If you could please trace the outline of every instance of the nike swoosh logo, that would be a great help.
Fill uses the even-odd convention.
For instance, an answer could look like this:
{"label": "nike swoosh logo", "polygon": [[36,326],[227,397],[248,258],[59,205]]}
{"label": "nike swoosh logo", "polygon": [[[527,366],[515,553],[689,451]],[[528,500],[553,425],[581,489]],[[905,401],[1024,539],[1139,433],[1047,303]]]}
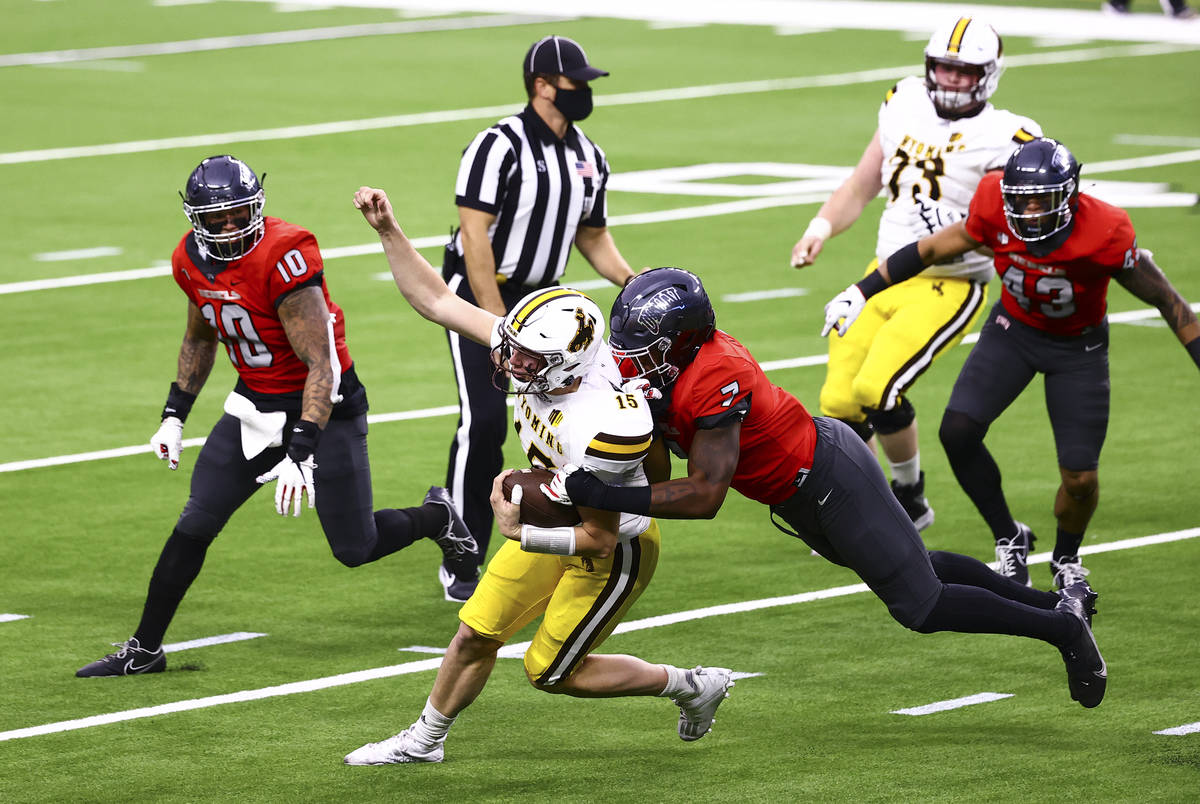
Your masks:
{"label": "nike swoosh logo", "polygon": [[134,664],[136,660],[132,658],[126,662],[125,669],[127,674],[135,674],[141,672],[152,665],[157,656],[156,656],[149,661],[141,665]]}
{"label": "nike swoosh logo", "polygon": [[828,499],[832,493],[832,489],[830,489],[823,498],[818,501],[818,505],[823,506]]}
{"label": "nike swoosh logo", "polygon": [[1093,345],[1085,346],[1085,352],[1090,352],[1099,348],[1104,344],[1095,344]]}

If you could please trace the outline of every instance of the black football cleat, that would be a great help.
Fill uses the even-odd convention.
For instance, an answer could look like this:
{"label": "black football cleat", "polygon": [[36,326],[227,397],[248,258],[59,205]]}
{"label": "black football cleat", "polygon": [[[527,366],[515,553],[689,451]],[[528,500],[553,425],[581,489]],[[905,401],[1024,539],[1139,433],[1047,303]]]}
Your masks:
{"label": "black football cleat", "polygon": [[443,506],[448,511],[448,524],[436,535],[431,537],[443,550],[443,560],[439,572],[439,580],[443,587],[446,600],[453,602],[465,602],[473,593],[478,581],[481,558],[479,546],[456,509],[454,502],[446,488],[434,486],[430,488],[424,499],[424,504],[435,503]]}
{"label": "black football cleat", "polygon": [[922,531],[934,522],[934,512],[924,494],[925,478],[925,473],[921,471],[917,484],[907,485],[900,485],[895,480],[891,481],[891,489],[904,510],[911,520],[918,531]]}
{"label": "black football cleat", "polygon": [[121,649],[81,668],[76,673],[76,677],[96,677],[119,676],[163,672],[166,667],[165,653],[161,647],[154,651],[149,651],[141,648],[136,638],[131,637],[127,642],[111,644]]}
{"label": "black football cleat", "polygon": [[1105,694],[1107,678],[1107,668],[1098,648],[1090,625],[1091,615],[1095,613],[1095,601],[1098,596],[1084,580],[1060,591],[1061,600],[1056,607],[1056,611],[1063,611],[1078,620],[1080,629],[1078,634],[1060,649],[1067,671],[1071,698],[1087,708],[1093,708],[1100,704]]}
{"label": "black football cleat", "polygon": [[1027,560],[1036,538],[1031,529],[1023,523],[1013,521],[1017,533],[1009,539],[998,539],[995,544],[996,572],[1027,586],[1032,586],[1027,566]]}

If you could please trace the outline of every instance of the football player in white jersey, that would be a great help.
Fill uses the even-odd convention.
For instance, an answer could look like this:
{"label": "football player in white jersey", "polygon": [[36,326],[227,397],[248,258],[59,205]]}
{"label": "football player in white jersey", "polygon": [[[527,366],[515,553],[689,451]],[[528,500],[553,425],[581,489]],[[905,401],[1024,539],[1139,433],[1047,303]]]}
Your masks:
{"label": "football player in white jersey", "polygon": [[[733,684],[729,669],[654,664],[630,655],[591,653],[612,631],[649,583],[659,558],[659,526],[652,518],[579,507],[579,525],[549,528],[519,523],[520,505],[504,499],[501,487],[506,471],[494,479],[490,499],[499,531],[507,539],[488,564],[475,592],[459,611],[460,626],[449,646],[423,711],[411,726],[393,737],[363,746],[345,757],[346,764],[365,765],[443,761],[445,736],[457,716],[481,693],[503,644],[541,614],[542,620],[524,655],[525,672],[535,689],[580,697],[657,696],[670,698],[679,709],[677,732],[684,741],[697,740],[710,730],[716,710]],[[624,390],[605,337],[605,316],[590,298],[570,288],[548,287],[529,293],[502,318],[458,298],[404,236],[384,191],[363,186],[355,195],[355,204],[380,237],[398,288],[420,315],[492,349],[498,386],[511,383],[516,394],[515,425],[531,465],[552,469],[576,463],[619,485],[646,485],[644,463],[652,443],[652,419],[641,389]]]}
{"label": "football player in white jersey", "polygon": [[[1011,153],[1018,145],[1041,136],[1040,127],[1032,120],[995,107],[989,102],[1003,71],[1002,40],[991,26],[977,18],[957,17],[934,31],[925,49],[925,76],[904,78],[887,92],[878,114],[878,128],[850,177],[826,201],[792,250],[791,264],[798,269],[814,263],[827,239],[851,227],[871,200],[884,191],[887,203],[880,220],[874,260],[866,268],[864,276],[898,248],[965,217],[973,192],[985,172],[1002,169]],[[953,261],[931,266],[919,275],[872,297],[856,325],[842,337],[830,337],[827,376],[819,397],[822,414],[844,420],[867,441],[876,434],[890,465],[893,491],[919,530],[933,523],[934,514],[924,494],[915,410],[904,394],[941,353],[961,340],[986,305],[988,283],[994,274],[990,256],[973,251]]]}

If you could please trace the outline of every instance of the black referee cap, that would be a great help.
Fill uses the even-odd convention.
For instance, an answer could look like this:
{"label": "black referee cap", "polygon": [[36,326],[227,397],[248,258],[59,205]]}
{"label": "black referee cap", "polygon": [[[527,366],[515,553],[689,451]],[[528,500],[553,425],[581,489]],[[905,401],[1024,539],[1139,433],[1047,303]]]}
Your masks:
{"label": "black referee cap", "polygon": [[543,38],[531,46],[524,59],[523,70],[526,75],[538,73],[553,75],[564,75],[572,80],[588,81],[601,76],[609,76],[608,72],[591,66],[582,47],[575,41],[566,37],[552,35]]}

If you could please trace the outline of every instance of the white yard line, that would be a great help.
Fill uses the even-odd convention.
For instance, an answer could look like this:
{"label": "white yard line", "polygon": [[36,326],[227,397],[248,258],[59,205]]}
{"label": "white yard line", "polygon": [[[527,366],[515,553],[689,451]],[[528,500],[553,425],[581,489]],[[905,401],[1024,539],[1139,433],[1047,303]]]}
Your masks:
{"label": "white yard line", "polygon": [[[504,105],[426,112],[275,128],[194,135],[84,146],[76,146],[0,153],[0,165],[149,152],[183,148],[205,148],[240,143],[279,140],[502,117],[517,111],[517,103]],[[827,75],[738,82],[596,96],[596,106],[634,105],[766,92],[772,92],[886,81],[921,73],[922,65],[912,64],[900,66]],[[1015,56],[1006,60],[1008,68],[1072,62],[1084,62],[1124,57],[1134,57],[1196,50],[1195,46],[1157,45],[1122,45],[1116,46]]]}
{"label": "white yard line", "polygon": [[[827,0],[700,0],[608,0],[600,5],[591,0],[556,0],[554,10],[565,14],[646,21],[661,26],[668,23],[699,24],[739,24],[773,26],[792,30],[817,28],[828,29],[888,30],[913,33],[923,42],[937,21],[958,13],[981,15],[1006,36],[1044,37],[1050,31],[1057,40],[1069,41],[1104,39],[1116,41],[1163,41],[1200,43],[1200,26],[1181,24],[1158,13],[1113,17],[1094,10],[960,5],[956,6],[924,2],[841,0],[832,3]],[[504,11],[515,13],[538,13],[545,10],[544,0],[357,0],[296,0],[293,5],[335,6],[433,10],[445,12]],[[249,0],[255,2],[271,2],[275,0]]]}
{"label": "white yard line", "polygon": [[[121,457],[151,452],[151,447],[147,444],[13,462],[0,464],[0,473],[19,471]],[[460,411],[455,404],[437,407],[368,415],[368,424],[431,418],[454,415]],[[759,363],[765,372],[822,365],[828,362],[828,354],[821,354]],[[1154,319],[1160,315],[1157,309],[1144,309],[1110,314],[1109,323],[1133,323]],[[183,449],[203,446],[205,437],[185,439],[182,443]],[[961,345],[974,344],[978,339],[978,333],[970,333],[963,338]],[[1200,313],[1200,302],[1191,305],[1194,312]]]}
{"label": "white yard line", "polygon": [[1013,694],[988,692],[983,692],[967,696],[932,703],[915,707],[893,710],[892,714],[919,716],[962,708],[968,706],[1010,698]]}
{"label": "white yard line", "polygon": [[113,59],[126,59],[285,44],[291,44],[342,39],[547,23],[557,23],[567,18],[562,15],[495,15],[389,22],[318,28],[131,45],[7,54],[0,54],[0,68],[16,66],[53,65]]}
{"label": "white yard line", "polygon": [[30,618],[30,615],[6,613],[0,613],[0,623],[7,622],[12,622]]}
{"label": "white yard line", "polygon": [[33,254],[34,261],[45,262],[78,260],[114,256],[118,256],[124,252],[120,247],[109,247],[105,246],[52,252]]}
{"label": "white yard line", "polygon": [[[442,656],[393,665],[261,688],[57,722],[0,732],[0,741],[5,741],[68,731],[179,712],[309,692],[437,669],[442,661]],[[613,633],[619,634],[729,614],[734,614],[845,596],[868,591],[868,587],[861,583],[798,594],[714,606],[651,617],[619,624]],[[1090,553],[1129,549],[1200,537],[1200,527],[1186,530],[1129,539],[1082,549],[1081,553]],[[525,642],[500,648],[499,656],[509,658],[521,656],[531,643]]]}
{"label": "white yard line", "polygon": [[1195,722],[1153,732],[1158,735],[1179,736],[1200,732],[1200,722]]}
{"label": "white yard line", "polygon": [[167,653],[193,649],[197,648],[248,640],[268,636],[266,633],[250,632],[236,632],[227,634],[195,639],[176,643],[163,644],[162,649]]}

